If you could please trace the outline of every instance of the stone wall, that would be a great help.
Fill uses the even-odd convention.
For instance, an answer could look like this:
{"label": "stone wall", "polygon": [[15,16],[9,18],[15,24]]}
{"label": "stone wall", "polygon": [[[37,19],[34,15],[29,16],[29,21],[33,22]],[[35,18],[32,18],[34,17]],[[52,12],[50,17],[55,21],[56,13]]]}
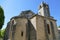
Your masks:
{"label": "stone wall", "polygon": [[45,32],[44,25],[44,20],[43,22],[44,19],[42,17],[36,16],[36,24],[37,36],[37,40],[46,40]]}
{"label": "stone wall", "polygon": [[14,40],[26,40],[26,29],[27,19],[23,18],[19,18],[17,19],[16,20],[17,24],[16,25],[16,29],[14,37]]}

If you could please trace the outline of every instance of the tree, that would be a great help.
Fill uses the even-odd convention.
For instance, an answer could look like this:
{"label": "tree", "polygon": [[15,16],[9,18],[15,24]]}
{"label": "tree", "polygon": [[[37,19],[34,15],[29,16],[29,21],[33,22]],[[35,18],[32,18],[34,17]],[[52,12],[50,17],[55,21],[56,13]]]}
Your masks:
{"label": "tree", "polygon": [[4,38],[5,30],[5,29],[1,30],[0,31],[0,39],[3,39]]}
{"label": "tree", "polygon": [[59,27],[60,29],[60,26],[58,26]]}
{"label": "tree", "polygon": [[4,23],[4,12],[1,6],[0,7],[0,29],[1,29]]}
{"label": "tree", "polygon": [[5,29],[1,30],[1,37],[3,38],[5,33]]}

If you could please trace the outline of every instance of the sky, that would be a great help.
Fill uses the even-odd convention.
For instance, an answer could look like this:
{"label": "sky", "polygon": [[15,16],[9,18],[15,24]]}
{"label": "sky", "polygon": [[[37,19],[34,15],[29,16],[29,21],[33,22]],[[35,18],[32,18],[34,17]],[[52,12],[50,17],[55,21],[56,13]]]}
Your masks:
{"label": "sky", "polygon": [[7,24],[10,20],[11,18],[20,14],[21,12],[22,11],[27,10],[31,10],[35,13],[38,13],[38,7],[41,3],[42,2],[44,1],[45,2],[48,4],[50,9],[49,8],[50,12],[50,15],[54,17],[55,20],[56,18],[57,22],[56,21],[58,27],[60,24],[60,0],[0,0],[0,7],[1,5],[4,11],[5,19],[5,21],[2,29],[6,28]]}

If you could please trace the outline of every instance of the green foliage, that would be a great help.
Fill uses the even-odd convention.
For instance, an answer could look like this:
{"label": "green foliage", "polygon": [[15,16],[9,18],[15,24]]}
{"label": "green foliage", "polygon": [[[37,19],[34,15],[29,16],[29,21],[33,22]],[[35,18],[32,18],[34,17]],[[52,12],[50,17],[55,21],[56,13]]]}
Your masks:
{"label": "green foliage", "polygon": [[1,29],[4,23],[4,12],[1,6],[0,7],[0,29]]}
{"label": "green foliage", "polygon": [[0,31],[0,38],[3,38],[5,33],[5,29],[1,30]]}
{"label": "green foliage", "polygon": [[60,26],[58,26],[59,27],[60,29]]}
{"label": "green foliage", "polygon": [[2,30],[1,32],[1,36],[4,37],[5,30]]}
{"label": "green foliage", "polygon": [[1,29],[0,31],[0,39],[1,37]]}

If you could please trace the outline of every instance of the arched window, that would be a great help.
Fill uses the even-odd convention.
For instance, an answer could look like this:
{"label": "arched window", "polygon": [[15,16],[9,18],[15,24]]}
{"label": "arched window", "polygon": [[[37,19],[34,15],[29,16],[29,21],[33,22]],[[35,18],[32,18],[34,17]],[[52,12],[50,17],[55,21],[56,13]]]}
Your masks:
{"label": "arched window", "polygon": [[48,27],[47,24],[46,20],[44,20],[44,26],[45,30],[46,38],[49,40],[49,38],[48,34],[49,32],[47,31],[51,29],[47,28]]}
{"label": "arched window", "polygon": [[23,36],[23,31],[21,31],[21,36]]}
{"label": "arched window", "polygon": [[50,27],[46,20],[44,20],[44,23],[46,34],[48,34],[46,33],[50,34]]}
{"label": "arched window", "polygon": [[16,23],[15,19],[12,19],[11,22],[11,26],[12,36],[12,40],[14,40],[15,31],[16,27]]}
{"label": "arched window", "polygon": [[49,35],[50,33],[50,28],[48,23],[47,25],[47,31]]}
{"label": "arched window", "polygon": [[16,25],[16,22],[13,18],[11,23],[13,24],[11,25]]}
{"label": "arched window", "polygon": [[14,20],[12,20],[12,24],[14,24]]}

